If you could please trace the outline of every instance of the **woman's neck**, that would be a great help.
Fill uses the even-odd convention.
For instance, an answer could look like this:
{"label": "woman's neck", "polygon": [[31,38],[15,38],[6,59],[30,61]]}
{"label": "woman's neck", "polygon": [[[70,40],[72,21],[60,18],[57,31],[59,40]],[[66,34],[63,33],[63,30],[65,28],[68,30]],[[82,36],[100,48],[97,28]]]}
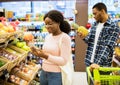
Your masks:
{"label": "woman's neck", "polygon": [[59,35],[63,32],[62,31],[58,31],[60,32],[57,32],[51,35],[55,36]]}

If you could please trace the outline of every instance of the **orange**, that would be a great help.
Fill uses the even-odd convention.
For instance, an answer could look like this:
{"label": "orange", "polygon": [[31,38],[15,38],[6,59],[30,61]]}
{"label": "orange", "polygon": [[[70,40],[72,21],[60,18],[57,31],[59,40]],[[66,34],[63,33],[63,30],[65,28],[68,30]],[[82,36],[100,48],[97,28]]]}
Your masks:
{"label": "orange", "polygon": [[12,27],[14,26],[9,25],[8,28],[8,32],[15,32],[14,28]]}
{"label": "orange", "polygon": [[9,31],[9,28],[7,26],[3,26],[5,27],[0,28],[7,32]]}

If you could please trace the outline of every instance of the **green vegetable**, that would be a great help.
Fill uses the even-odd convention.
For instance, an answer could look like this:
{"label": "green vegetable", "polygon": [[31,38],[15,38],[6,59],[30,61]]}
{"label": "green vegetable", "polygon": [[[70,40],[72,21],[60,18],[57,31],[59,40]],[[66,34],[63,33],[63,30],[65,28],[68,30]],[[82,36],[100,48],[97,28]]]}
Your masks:
{"label": "green vegetable", "polygon": [[1,67],[6,63],[0,60],[0,67]]}

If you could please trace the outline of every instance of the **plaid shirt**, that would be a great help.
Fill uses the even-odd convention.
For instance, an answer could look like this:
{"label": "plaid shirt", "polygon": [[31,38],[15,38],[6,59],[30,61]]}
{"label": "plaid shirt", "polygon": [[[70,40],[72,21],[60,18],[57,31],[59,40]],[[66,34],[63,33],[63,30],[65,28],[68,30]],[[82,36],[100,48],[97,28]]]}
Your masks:
{"label": "plaid shirt", "polygon": [[96,29],[98,24],[96,21],[90,31],[89,35],[83,40],[88,44],[88,46],[86,54],[85,62],[86,66],[88,66],[93,63],[95,63],[101,66],[111,66],[113,53],[114,51],[115,44],[117,39],[118,39],[120,30],[119,29],[118,25],[115,23],[109,18],[104,24],[102,31],[100,33],[97,43],[95,51],[94,62],[91,62],[91,58],[94,46],[95,37]]}

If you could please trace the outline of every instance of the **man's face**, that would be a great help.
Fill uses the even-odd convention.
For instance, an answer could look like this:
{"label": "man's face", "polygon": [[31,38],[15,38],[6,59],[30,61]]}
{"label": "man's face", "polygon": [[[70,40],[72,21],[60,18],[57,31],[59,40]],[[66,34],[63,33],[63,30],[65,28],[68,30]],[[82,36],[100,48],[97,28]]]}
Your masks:
{"label": "man's face", "polygon": [[103,19],[102,18],[103,14],[102,11],[100,11],[95,8],[93,8],[93,11],[92,9],[94,17],[97,22],[102,22]]}

